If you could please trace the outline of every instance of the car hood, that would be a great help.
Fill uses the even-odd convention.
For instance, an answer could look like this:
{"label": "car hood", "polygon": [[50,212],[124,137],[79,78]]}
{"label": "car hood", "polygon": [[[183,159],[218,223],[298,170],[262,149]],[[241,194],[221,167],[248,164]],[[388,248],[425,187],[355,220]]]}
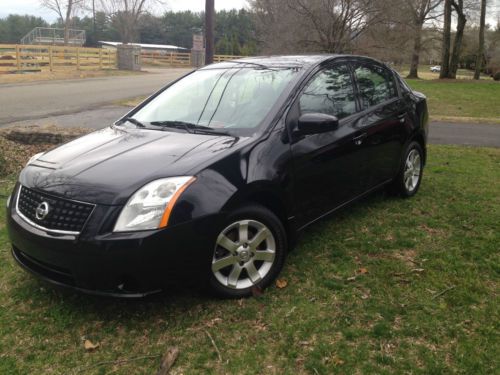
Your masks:
{"label": "car hood", "polygon": [[145,184],[155,179],[167,177],[193,175],[211,160],[215,159],[235,150],[236,146],[244,143],[248,138],[236,139],[232,137],[145,129],[130,129],[113,126],[81,137],[47,152],[24,169],[20,176],[20,181],[23,185],[72,199],[101,204],[124,204],[131,194]]}

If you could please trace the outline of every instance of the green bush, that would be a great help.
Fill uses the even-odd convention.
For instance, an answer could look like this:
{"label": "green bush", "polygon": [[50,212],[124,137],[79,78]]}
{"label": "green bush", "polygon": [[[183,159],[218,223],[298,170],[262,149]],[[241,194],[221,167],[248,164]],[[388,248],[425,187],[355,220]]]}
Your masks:
{"label": "green bush", "polygon": [[497,72],[493,74],[493,79],[496,81],[500,81],[500,70],[498,71]]}

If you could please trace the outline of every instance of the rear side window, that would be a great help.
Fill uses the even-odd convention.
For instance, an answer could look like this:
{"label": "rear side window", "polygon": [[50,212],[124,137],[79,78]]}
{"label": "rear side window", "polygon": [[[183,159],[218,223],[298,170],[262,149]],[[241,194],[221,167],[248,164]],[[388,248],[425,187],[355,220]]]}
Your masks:
{"label": "rear side window", "polygon": [[355,96],[352,82],[348,66],[343,65],[338,65],[321,71],[314,76],[308,84],[302,94],[299,101],[301,114],[306,113],[321,113],[335,116],[340,119],[348,116],[356,112]]}
{"label": "rear side window", "polygon": [[387,70],[382,67],[374,65],[360,65],[355,68],[355,74],[359,91],[359,93],[363,109],[374,106],[397,96],[397,91],[392,74]]}

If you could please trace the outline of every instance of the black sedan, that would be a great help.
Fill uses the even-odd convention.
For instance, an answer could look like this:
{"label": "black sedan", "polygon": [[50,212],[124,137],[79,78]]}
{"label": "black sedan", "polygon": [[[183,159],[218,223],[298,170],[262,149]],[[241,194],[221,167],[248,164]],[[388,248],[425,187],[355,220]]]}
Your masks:
{"label": "black sedan", "polygon": [[206,66],[171,83],[110,126],[33,157],[21,173],[8,203],[7,224],[15,260],[25,269],[48,282],[92,294],[137,297],[158,291],[171,283],[197,280],[226,298],[248,296],[254,287],[265,288],[277,277],[296,234],[319,219],[381,187],[385,187],[404,197],[411,197],[419,188],[426,157],[428,118],[426,99],[422,94],[412,91],[392,68],[370,58],[342,55],[317,55],[250,58]]}

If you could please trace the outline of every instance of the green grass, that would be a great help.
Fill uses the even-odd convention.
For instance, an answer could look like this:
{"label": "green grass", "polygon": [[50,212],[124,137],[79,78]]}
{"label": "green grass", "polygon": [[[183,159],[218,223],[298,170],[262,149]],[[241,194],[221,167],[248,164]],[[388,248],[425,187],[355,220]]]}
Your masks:
{"label": "green grass", "polygon": [[429,105],[429,112],[432,119],[439,119],[456,121],[459,120],[472,122],[477,121],[500,123],[500,82],[491,81],[455,80],[457,81],[445,80],[406,80],[413,89],[423,92],[427,96]]}
{"label": "green grass", "polygon": [[[421,191],[414,198],[405,200],[376,194],[324,221],[307,231],[288,259],[282,275],[289,283],[285,289],[270,288],[259,298],[223,301],[210,298],[192,290],[180,291],[142,301],[124,301],[97,299],[81,295],[62,294],[44,286],[20,270],[11,259],[2,209],[0,224],[0,374],[70,374],[99,362],[162,353],[170,346],[177,346],[181,353],[171,373],[320,374],[374,373],[379,374],[491,374],[499,372],[499,305],[500,149],[431,146]],[[138,360],[128,363],[103,365],[83,370],[82,374],[153,374],[158,367],[159,358]],[[92,354],[83,349],[82,336],[101,344]],[[0,194],[5,194],[12,187],[12,181],[2,181]],[[222,356],[221,362],[206,332],[212,336]]]}
{"label": "green grass", "polygon": [[[420,79],[439,79],[439,72],[431,72],[430,67],[438,64],[429,65],[425,64],[419,64],[418,75]],[[459,68],[457,71],[456,78],[461,80],[466,79],[473,79],[474,74],[473,70]],[[393,69],[394,67],[404,78],[409,74],[410,66],[409,64],[404,64],[402,65],[393,65]],[[489,75],[482,73],[480,77],[483,80],[490,80],[492,79]]]}

